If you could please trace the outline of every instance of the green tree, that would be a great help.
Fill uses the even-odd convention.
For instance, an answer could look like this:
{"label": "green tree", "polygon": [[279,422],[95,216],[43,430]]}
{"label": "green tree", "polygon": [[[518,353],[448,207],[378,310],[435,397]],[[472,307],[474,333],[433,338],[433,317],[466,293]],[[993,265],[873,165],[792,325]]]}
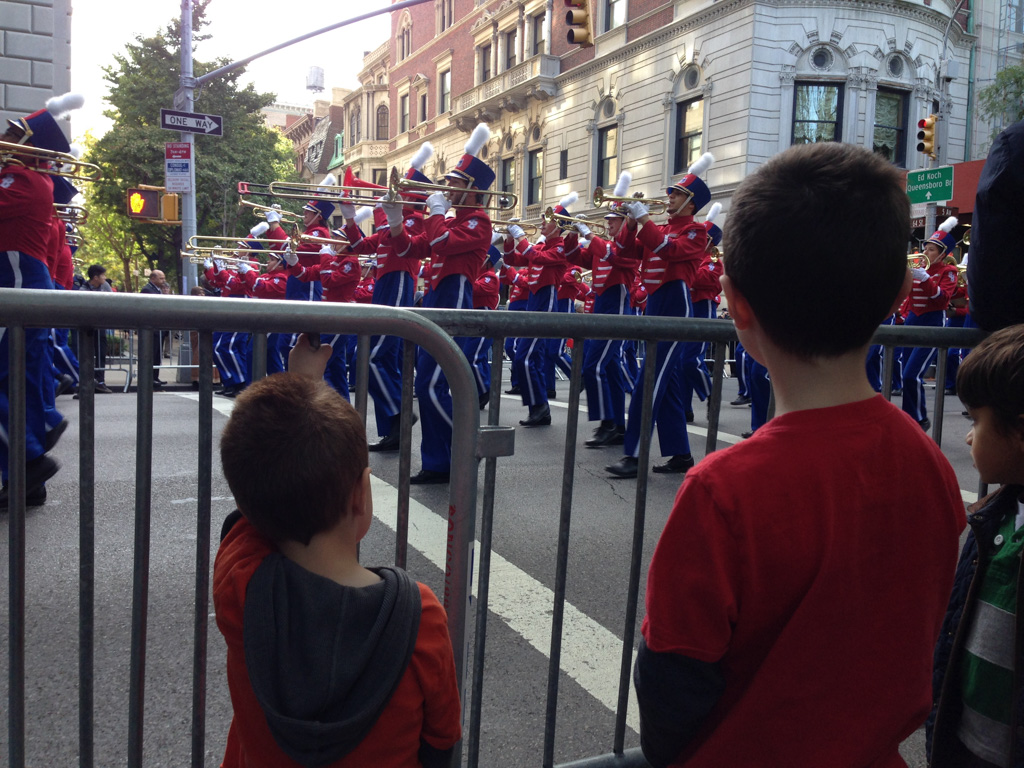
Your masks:
{"label": "green tree", "polygon": [[[160,109],[171,107],[180,76],[180,22],[176,20],[152,37],[139,36],[114,58],[114,64],[104,70],[110,90],[106,115],[114,121],[113,127],[95,143],[86,158],[103,169],[103,179],[93,185],[89,203],[126,220],[122,227],[111,226],[111,236],[122,243],[117,233],[129,231],[146,266],[163,270],[170,277],[180,275],[181,227],[129,222],[124,212],[127,188],[143,184],[159,186],[164,182],[164,142],[179,140],[177,134],[160,128]],[[260,110],[275,101],[275,94],[257,92],[250,84],[240,88],[238,79],[245,70],[239,69],[204,86],[197,94],[195,110],[224,116],[223,137],[197,135],[195,140],[197,233],[239,235],[257,222],[252,213],[237,211],[237,181],[246,181],[265,184],[277,180],[297,180],[290,143],[276,131],[265,126]],[[194,42],[201,43],[209,38],[199,33],[206,24],[205,13],[211,0],[197,0],[193,7]],[[227,58],[210,62],[194,61],[194,73],[198,77],[231,61]],[[126,266],[134,256],[125,248],[119,256]]]}
{"label": "green tree", "polygon": [[998,72],[993,82],[978,93],[979,112],[987,119],[997,119],[1002,117],[1006,126],[1024,118],[1024,66],[1007,66]]}

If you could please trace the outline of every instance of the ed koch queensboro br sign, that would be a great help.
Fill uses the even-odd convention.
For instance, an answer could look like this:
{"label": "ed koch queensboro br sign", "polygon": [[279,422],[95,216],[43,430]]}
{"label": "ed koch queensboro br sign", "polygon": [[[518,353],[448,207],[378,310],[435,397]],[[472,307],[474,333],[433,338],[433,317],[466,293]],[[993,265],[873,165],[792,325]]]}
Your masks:
{"label": "ed koch queensboro br sign", "polygon": [[183,112],[165,109],[161,109],[161,127],[165,129],[214,136],[222,136],[223,128],[223,116]]}

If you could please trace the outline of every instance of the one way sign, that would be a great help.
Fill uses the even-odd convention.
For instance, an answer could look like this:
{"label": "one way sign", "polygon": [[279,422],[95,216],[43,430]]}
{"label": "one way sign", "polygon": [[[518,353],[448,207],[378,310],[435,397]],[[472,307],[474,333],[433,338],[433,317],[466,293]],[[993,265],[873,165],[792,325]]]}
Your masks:
{"label": "one way sign", "polygon": [[216,136],[222,136],[223,130],[223,116],[183,112],[165,109],[161,109],[161,127],[170,130]]}

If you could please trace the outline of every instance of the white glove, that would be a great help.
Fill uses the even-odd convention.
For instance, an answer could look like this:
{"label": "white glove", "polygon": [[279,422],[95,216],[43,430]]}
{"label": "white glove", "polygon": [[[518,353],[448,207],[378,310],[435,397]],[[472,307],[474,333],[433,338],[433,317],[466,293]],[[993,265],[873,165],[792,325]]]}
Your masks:
{"label": "white glove", "polygon": [[589,238],[584,237],[579,240],[579,245],[581,249],[585,249],[589,247],[590,243],[591,242]]}
{"label": "white glove", "polygon": [[404,217],[403,214],[403,203],[399,201],[383,202],[382,207],[386,215],[389,226],[399,226],[403,224]]}
{"label": "white glove", "polygon": [[576,221],[574,225],[578,233],[585,238],[589,237],[591,235],[591,231],[587,224],[581,221]]}
{"label": "white glove", "polygon": [[204,269],[209,270],[213,268],[213,263],[211,259],[208,258],[204,260],[203,265],[204,265]]}
{"label": "white glove", "polygon": [[927,270],[920,268],[915,268],[911,270],[914,281],[918,282],[922,282],[926,281],[929,277]]}
{"label": "white glove", "polygon": [[500,243],[504,240],[505,236],[503,233],[496,231],[492,232],[491,245],[496,245]]}
{"label": "white glove", "polygon": [[298,257],[293,248],[289,247],[283,255],[285,262],[290,266],[295,266],[298,262]]}
{"label": "white glove", "polygon": [[447,212],[451,204],[443,192],[435,192],[427,197],[426,206],[431,215],[442,215]]}
{"label": "white glove", "polygon": [[644,216],[649,215],[649,207],[642,202],[638,201],[632,201],[624,204],[623,206],[627,211],[630,217],[636,220]]}
{"label": "white glove", "polygon": [[543,234],[536,238],[535,245],[540,245],[545,243],[546,241],[546,236]]}
{"label": "white glove", "polygon": [[245,275],[250,269],[249,264],[245,262],[241,262],[238,267],[238,271],[239,275]]}
{"label": "white glove", "polygon": [[354,204],[349,202],[341,202],[339,207],[343,217],[348,221],[355,219],[356,208]]}
{"label": "white glove", "polygon": [[332,256],[337,256],[338,252],[333,246],[329,244],[324,244],[318,253],[323,254],[328,254]]}
{"label": "white glove", "polygon": [[217,259],[216,258],[213,262],[215,274],[223,269],[223,265],[221,261]]}
{"label": "white glove", "polygon": [[517,240],[520,238],[525,237],[525,233],[522,227],[517,224],[512,224],[508,226],[508,232],[510,236]]}

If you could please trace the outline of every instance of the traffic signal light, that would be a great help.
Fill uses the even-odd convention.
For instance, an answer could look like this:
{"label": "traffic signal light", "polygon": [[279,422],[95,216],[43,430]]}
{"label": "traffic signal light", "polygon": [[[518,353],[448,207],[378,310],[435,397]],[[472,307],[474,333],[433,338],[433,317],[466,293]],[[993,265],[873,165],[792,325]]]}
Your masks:
{"label": "traffic signal light", "polygon": [[566,22],[568,27],[567,38],[568,42],[583,47],[592,47],[594,34],[593,27],[593,15],[590,8],[591,0],[564,0],[566,10]]}
{"label": "traffic signal light", "polygon": [[935,114],[930,114],[929,116],[918,121],[917,146],[917,150],[925,154],[932,159],[936,159],[935,148],[935,137],[936,123],[939,117]]}
{"label": "traffic signal light", "polygon": [[179,195],[176,193],[167,193],[162,196],[161,201],[161,218],[166,222],[179,222]]}
{"label": "traffic signal light", "polygon": [[161,219],[160,202],[160,190],[152,189],[130,188],[127,191],[127,214],[130,218],[143,219]]}

